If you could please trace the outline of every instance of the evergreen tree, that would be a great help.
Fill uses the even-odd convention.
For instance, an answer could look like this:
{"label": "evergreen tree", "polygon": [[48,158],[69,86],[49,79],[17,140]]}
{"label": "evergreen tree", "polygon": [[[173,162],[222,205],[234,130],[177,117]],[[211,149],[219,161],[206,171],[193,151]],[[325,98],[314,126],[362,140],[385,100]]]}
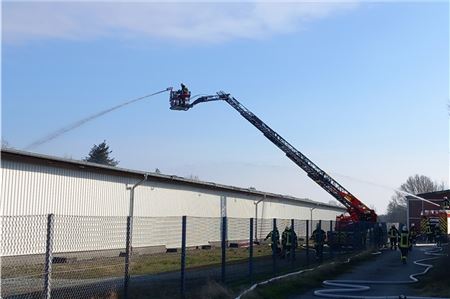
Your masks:
{"label": "evergreen tree", "polygon": [[113,151],[109,150],[109,146],[107,145],[105,139],[103,142],[98,145],[94,145],[91,149],[88,156],[84,159],[84,161],[89,162],[107,165],[112,166],[117,166],[119,162],[113,158],[109,156],[112,152]]}

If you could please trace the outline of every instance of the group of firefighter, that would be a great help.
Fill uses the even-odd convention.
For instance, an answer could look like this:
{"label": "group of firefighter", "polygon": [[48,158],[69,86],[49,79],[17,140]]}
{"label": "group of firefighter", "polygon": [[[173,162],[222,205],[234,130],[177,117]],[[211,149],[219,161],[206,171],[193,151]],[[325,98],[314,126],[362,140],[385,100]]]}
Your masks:
{"label": "group of firefighter", "polygon": [[281,236],[281,249],[280,246],[280,235],[276,225],[273,230],[266,236],[265,240],[270,239],[271,245],[272,250],[277,254],[283,259],[289,256],[293,259],[295,259],[295,251],[298,246],[298,239],[296,233],[292,227],[286,226]]}
{"label": "group of firefighter", "polygon": [[[407,256],[409,251],[411,251],[413,246],[416,242],[419,235],[417,228],[413,222],[408,232],[408,227],[403,226],[400,232],[393,224],[388,232],[389,241],[391,250],[395,250],[399,249],[401,253],[401,259],[403,263],[406,263]],[[422,235],[424,239],[423,241],[430,243],[435,243],[440,246],[443,238],[443,233],[441,227],[438,225],[433,225],[430,221],[426,221],[425,226],[425,231]]]}
{"label": "group of firefighter", "polygon": [[[295,251],[298,246],[298,238],[293,227],[286,226],[281,236],[281,244],[280,241],[280,235],[276,226],[271,230],[264,240],[270,240],[271,247],[274,254],[278,256],[282,259],[289,257],[295,261]],[[387,230],[391,250],[395,250],[399,249],[401,253],[401,262],[406,263],[408,252],[412,250],[412,246],[416,243],[419,233],[413,222],[409,230],[406,225],[399,230],[393,225]],[[317,261],[322,261],[324,244],[326,243],[326,232],[322,229],[320,224],[318,223],[310,238],[314,244],[315,253]],[[442,232],[439,225],[434,225],[427,220],[425,237],[427,242],[440,244],[442,238]],[[381,248],[386,246],[386,235],[383,231],[381,222],[373,227],[373,240],[376,247]],[[365,246],[365,239],[363,243]]]}
{"label": "group of firefighter", "polygon": [[182,83],[181,84],[181,88],[173,93],[173,99],[170,100],[176,101],[173,103],[180,106],[185,106],[189,104],[189,98],[190,100],[191,93],[187,87],[187,86]]}
{"label": "group of firefighter", "polygon": [[[295,251],[298,246],[298,238],[293,227],[286,226],[281,236],[281,245],[280,242],[280,235],[278,230],[275,225],[271,233],[270,231],[264,240],[270,240],[272,251],[282,259],[289,257],[293,260],[295,260]],[[316,258],[321,261],[323,256],[323,249],[326,239],[326,234],[324,230],[323,231],[318,223],[315,229],[312,233],[311,240],[315,241],[314,242],[314,246],[316,253]]]}

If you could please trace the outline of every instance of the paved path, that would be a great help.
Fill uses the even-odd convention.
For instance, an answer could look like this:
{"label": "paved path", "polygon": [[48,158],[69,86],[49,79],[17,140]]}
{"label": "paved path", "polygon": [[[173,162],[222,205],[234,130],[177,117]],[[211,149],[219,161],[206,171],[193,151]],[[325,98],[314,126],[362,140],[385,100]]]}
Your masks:
{"label": "paved path", "polygon": [[[432,248],[431,246],[424,247],[415,247],[408,258],[408,263],[405,265],[400,262],[400,251],[385,250],[373,260],[361,264],[355,267],[349,272],[337,277],[323,277],[324,280],[328,279],[347,280],[364,280],[403,281],[410,280],[409,275],[413,273],[421,272],[426,268],[413,264],[413,261],[424,258],[430,257],[423,252]],[[374,296],[395,296],[404,295],[408,296],[415,295],[415,291],[410,284],[386,284],[382,285],[368,285],[372,288],[368,291],[348,293],[339,293],[343,295]],[[314,296],[314,289],[304,294],[291,297],[291,299],[303,298],[310,299],[316,299],[320,297]]]}

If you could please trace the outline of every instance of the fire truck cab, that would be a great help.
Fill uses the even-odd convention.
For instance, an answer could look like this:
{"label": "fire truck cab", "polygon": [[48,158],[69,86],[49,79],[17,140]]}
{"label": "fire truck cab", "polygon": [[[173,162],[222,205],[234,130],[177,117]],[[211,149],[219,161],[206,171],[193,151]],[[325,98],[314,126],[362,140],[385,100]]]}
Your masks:
{"label": "fire truck cab", "polygon": [[448,235],[450,231],[449,229],[447,212],[444,210],[424,210],[421,213],[420,234],[424,237],[427,235],[427,227],[428,225],[433,233],[438,226],[445,239],[447,239],[447,235]]}

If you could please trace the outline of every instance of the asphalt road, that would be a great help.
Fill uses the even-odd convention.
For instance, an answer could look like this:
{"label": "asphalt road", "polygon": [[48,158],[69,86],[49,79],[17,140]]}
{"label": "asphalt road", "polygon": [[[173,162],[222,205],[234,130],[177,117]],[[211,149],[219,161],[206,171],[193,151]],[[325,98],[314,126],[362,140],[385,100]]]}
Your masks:
{"label": "asphalt road", "polygon": [[[430,257],[423,252],[432,248],[432,246],[415,247],[409,255],[407,264],[402,264],[400,260],[400,251],[385,250],[374,259],[356,266],[349,272],[337,277],[323,277],[324,280],[330,279],[337,280],[352,280],[356,281],[360,280],[387,281],[393,282],[398,281],[409,281],[409,275],[414,273],[421,272],[426,268],[413,264],[413,261]],[[359,292],[344,292],[338,294],[350,296],[398,296],[402,295],[409,296],[417,295],[410,284],[364,284],[363,285],[370,286],[370,290]],[[291,299],[303,298],[310,299],[316,299],[320,297],[314,295],[314,289],[306,293],[291,297]]]}

